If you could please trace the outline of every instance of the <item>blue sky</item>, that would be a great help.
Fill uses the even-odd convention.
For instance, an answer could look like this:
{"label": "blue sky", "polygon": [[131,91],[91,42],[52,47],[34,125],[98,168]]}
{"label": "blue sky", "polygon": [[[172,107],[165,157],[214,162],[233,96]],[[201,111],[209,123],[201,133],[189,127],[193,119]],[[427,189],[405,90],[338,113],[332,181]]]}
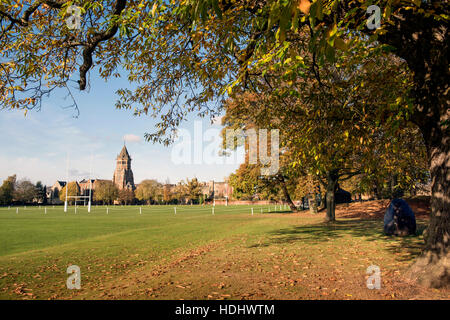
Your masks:
{"label": "blue sky", "polygon": [[[57,180],[66,180],[67,152],[69,156],[70,180],[79,180],[89,177],[90,168],[92,163],[93,178],[112,179],[115,166],[115,158],[122,148],[125,135],[127,148],[133,160],[132,167],[136,184],[145,179],[156,179],[164,183],[168,178],[172,184],[182,179],[196,177],[203,181],[214,180],[221,181],[238,167],[239,161],[229,164],[208,164],[204,163],[190,164],[174,162],[172,155],[173,146],[166,147],[144,141],[144,133],[152,131],[157,120],[147,116],[135,117],[131,110],[115,110],[116,90],[121,87],[130,87],[126,81],[121,79],[106,82],[91,75],[91,92],[79,92],[74,88],[75,97],[80,110],[78,118],[72,117],[77,113],[72,109],[64,109],[70,102],[64,99],[65,93],[59,92],[44,100],[41,111],[29,111],[25,117],[23,111],[1,110],[0,115],[0,181],[12,174],[17,174],[18,178],[27,178],[34,182],[39,180],[48,185],[52,185]],[[218,134],[220,127],[219,123],[211,124],[209,119],[199,119],[193,115],[180,126],[191,133],[191,139],[183,139],[193,150],[193,143],[200,138],[194,138],[194,122],[202,121],[196,125],[202,127],[202,132],[215,136],[211,142],[203,142],[202,150],[209,145],[217,145],[220,141]]]}

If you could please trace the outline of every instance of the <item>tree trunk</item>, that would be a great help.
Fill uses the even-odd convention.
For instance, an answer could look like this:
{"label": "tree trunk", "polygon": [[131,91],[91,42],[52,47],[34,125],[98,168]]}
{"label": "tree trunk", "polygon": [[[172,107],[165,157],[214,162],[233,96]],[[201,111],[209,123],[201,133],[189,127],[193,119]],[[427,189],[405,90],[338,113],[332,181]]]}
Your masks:
{"label": "tree trunk", "polygon": [[376,200],[380,200],[381,198],[381,193],[380,186],[378,180],[375,181],[374,192],[373,190],[374,194]]}
{"label": "tree trunk", "polygon": [[280,177],[280,182],[281,186],[285,201],[286,201],[290,208],[292,212],[297,212],[297,208],[293,202],[289,194],[289,192],[287,188],[286,182],[283,176]]}
{"label": "tree trunk", "polygon": [[443,139],[442,145],[431,148],[430,169],[432,181],[431,215],[430,224],[427,230],[427,236],[426,241],[427,245],[427,249],[439,251],[448,251],[450,239],[450,217],[449,213],[450,207],[450,169],[450,150],[449,152],[450,140],[448,136]]}
{"label": "tree trunk", "polygon": [[428,287],[442,287],[450,285],[450,254],[449,250],[450,238],[450,141],[447,128],[444,121],[448,121],[448,114],[446,120],[442,120],[433,129],[425,128],[422,130],[426,142],[429,159],[431,182],[431,212],[429,226],[424,232],[424,238],[426,245],[424,251],[409,270],[408,277]]}
{"label": "tree trunk", "polygon": [[317,203],[316,194],[314,193],[310,194],[309,193],[308,199],[308,203],[309,209],[311,214],[317,214],[318,212]]}
{"label": "tree trunk", "polygon": [[[423,135],[427,149],[432,186],[431,211],[429,226],[424,235],[426,246],[424,252],[416,261],[410,270],[409,274],[411,278],[431,287],[438,287],[450,284],[450,258],[448,249],[450,240],[450,190],[449,186],[450,180],[450,149],[449,128],[450,114],[449,109],[450,101],[448,97],[449,89],[448,81],[450,77],[449,70],[449,42],[448,38],[449,32],[448,22],[443,19],[439,20],[432,16],[427,16],[422,13],[404,9],[394,20],[394,23],[386,28],[387,32],[379,37],[379,42],[391,45],[396,48],[395,54],[406,61],[414,76],[414,88],[411,92],[415,101],[415,111],[411,119],[420,129]],[[441,12],[448,13],[448,8],[444,6]]]}
{"label": "tree trunk", "polygon": [[326,200],[327,198],[326,193],[327,195],[326,189],[323,195],[322,194],[321,209],[320,207],[319,211],[325,210],[327,208],[327,204]]}
{"label": "tree trunk", "polygon": [[332,170],[327,173],[326,201],[326,216],[325,221],[327,222],[331,222],[335,221],[335,194],[337,186],[338,179],[339,177],[338,172],[340,171],[336,170]]}
{"label": "tree trunk", "polygon": [[450,236],[450,145],[449,128],[450,114],[449,110],[448,85],[448,45],[446,45],[442,52],[436,53],[443,56],[439,57],[427,57],[429,61],[424,61],[414,70],[416,111],[413,115],[413,120],[421,130],[427,149],[431,182],[431,212],[429,225],[424,234],[426,246],[424,251],[411,268],[409,273],[409,277],[428,287],[440,287],[450,285],[450,254],[449,250]]}

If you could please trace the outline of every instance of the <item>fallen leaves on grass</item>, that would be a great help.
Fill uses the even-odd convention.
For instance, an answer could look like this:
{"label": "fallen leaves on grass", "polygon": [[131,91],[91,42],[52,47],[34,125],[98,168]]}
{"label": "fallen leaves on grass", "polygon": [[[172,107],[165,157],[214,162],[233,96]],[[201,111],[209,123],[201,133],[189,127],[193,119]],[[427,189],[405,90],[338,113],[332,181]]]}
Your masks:
{"label": "fallen leaves on grass", "polygon": [[13,292],[18,295],[26,297],[30,297],[33,298],[33,293],[29,291],[33,291],[32,290],[25,287],[26,284],[22,283],[18,284],[14,283],[14,287]]}

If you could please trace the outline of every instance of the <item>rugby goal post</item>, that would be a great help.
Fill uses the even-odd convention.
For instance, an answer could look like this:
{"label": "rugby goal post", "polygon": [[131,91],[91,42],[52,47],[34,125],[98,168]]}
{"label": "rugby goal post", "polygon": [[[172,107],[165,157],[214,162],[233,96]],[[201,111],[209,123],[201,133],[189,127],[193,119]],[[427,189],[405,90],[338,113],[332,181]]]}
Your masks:
{"label": "rugby goal post", "polygon": [[71,198],[75,199],[74,202],[75,208],[77,205],[77,201],[83,201],[83,204],[86,205],[86,198],[88,201],[88,213],[92,212],[91,211],[91,191],[89,196],[67,196],[66,198],[66,202],[67,204],[67,200]]}
{"label": "rugby goal post", "polygon": [[78,199],[88,199],[88,210],[89,214],[91,212],[92,192],[92,165],[93,157],[91,153],[91,155],[89,179],[89,195],[87,196],[68,196],[69,180],[69,153],[67,153],[67,168],[66,166],[67,173],[67,177],[65,193],[64,212],[67,212],[68,204],[68,198],[75,198],[75,206]]}
{"label": "rugby goal post", "polygon": [[74,205],[77,205],[78,200],[79,201],[83,201],[83,205],[86,205],[86,199],[88,199],[88,204],[90,201],[90,196],[67,196],[68,199],[73,198],[71,199],[75,199],[74,201]]}

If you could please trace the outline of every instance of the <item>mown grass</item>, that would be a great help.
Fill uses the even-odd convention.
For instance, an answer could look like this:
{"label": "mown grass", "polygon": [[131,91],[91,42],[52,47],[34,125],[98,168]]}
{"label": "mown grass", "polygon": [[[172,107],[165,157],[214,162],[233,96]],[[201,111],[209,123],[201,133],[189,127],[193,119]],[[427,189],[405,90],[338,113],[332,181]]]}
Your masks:
{"label": "mown grass", "polygon": [[[382,235],[382,220],[343,219],[332,225],[324,224],[322,215],[311,216],[307,214],[294,215],[274,211],[274,206],[253,206],[254,215],[250,206],[216,206],[213,215],[211,206],[178,206],[176,215],[172,206],[142,206],[142,215],[138,206],[125,207],[109,207],[108,215],[105,207],[93,207],[91,213],[79,206],[76,214],[72,206],[66,214],[61,207],[47,207],[47,215],[42,208],[22,208],[0,209],[0,299],[124,299],[164,299],[257,298],[261,299],[342,298],[379,298],[408,297],[416,295],[417,291],[398,289],[395,296],[382,290],[375,293],[365,287],[365,270],[371,263],[382,266],[385,287],[394,290],[391,282],[419,254],[422,247],[422,237],[393,238]],[[81,270],[81,290],[67,290],[66,285],[66,268],[71,265],[78,265]],[[423,229],[425,221],[419,221],[419,230]],[[445,293],[433,292],[440,297]]]}
{"label": "mown grass", "polygon": [[[213,216],[211,206],[178,206],[176,215],[172,206],[142,206],[142,215],[138,206],[123,207],[119,206],[109,208],[107,213],[106,207],[92,207],[90,214],[85,207],[78,207],[76,214],[73,207],[65,214],[62,207],[47,207],[47,214],[44,207],[20,207],[18,215],[15,208],[0,208],[0,298],[14,298],[24,290],[32,288],[33,297],[45,298],[55,294],[65,293],[66,268],[73,264],[80,266],[83,274],[82,280],[85,286],[96,288],[101,277],[119,275],[124,272],[129,272],[138,265],[157,262],[164,258],[169,258],[176,248],[186,250],[210,241],[223,239],[233,234],[261,229],[260,224],[254,222],[261,218],[260,209],[268,213],[269,207],[254,207],[254,213],[252,217],[250,207],[215,207]],[[23,289],[16,290],[17,286]]]}

